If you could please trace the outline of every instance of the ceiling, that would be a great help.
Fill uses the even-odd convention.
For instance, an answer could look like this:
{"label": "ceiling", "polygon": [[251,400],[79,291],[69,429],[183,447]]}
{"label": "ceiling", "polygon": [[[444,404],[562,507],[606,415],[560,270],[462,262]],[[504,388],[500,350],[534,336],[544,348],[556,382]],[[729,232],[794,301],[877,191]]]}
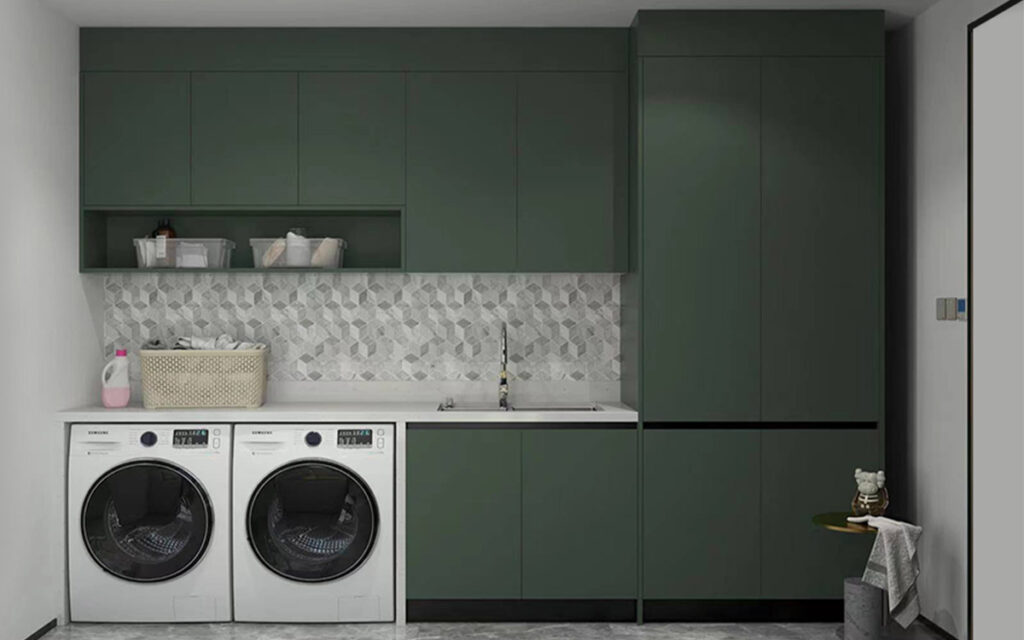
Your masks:
{"label": "ceiling", "polygon": [[886,9],[888,27],[899,26],[925,10],[938,0],[39,0],[50,4],[78,25],[133,27],[151,26],[320,27],[401,27],[447,26],[454,27],[498,26],[523,27],[554,26],[628,26],[638,9]]}

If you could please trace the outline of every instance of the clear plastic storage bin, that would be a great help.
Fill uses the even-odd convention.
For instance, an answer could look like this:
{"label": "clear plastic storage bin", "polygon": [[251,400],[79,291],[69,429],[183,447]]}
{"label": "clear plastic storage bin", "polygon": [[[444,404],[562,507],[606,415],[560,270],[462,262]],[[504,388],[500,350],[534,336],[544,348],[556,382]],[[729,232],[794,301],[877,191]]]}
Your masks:
{"label": "clear plastic storage bin", "polygon": [[224,269],[230,266],[232,253],[236,244],[228,239],[190,238],[138,238],[133,241],[136,249],[138,268]]}
{"label": "clear plastic storage bin", "polygon": [[342,264],[344,251],[348,244],[341,238],[254,238],[249,240],[253,253],[253,260],[255,268],[339,268]]}

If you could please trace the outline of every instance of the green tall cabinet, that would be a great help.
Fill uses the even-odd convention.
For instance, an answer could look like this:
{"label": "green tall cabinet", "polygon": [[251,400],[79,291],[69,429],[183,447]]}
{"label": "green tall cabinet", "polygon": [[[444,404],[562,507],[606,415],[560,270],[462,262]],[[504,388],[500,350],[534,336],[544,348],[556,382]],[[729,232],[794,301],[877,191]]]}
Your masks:
{"label": "green tall cabinet", "polygon": [[634,125],[639,157],[637,206],[642,278],[642,393],[645,422],[879,423],[882,419],[883,279],[883,52],[881,12],[798,12],[781,21],[773,12],[641,12],[637,26],[638,116]]}
{"label": "green tall cabinet", "polygon": [[410,599],[517,599],[521,597],[522,517],[521,437],[518,430],[475,428],[420,428],[407,430],[407,594]]}
{"label": "green tall cabinet", "polygon": [[637,269],[623,280],[623,308],[623,336],[640,335],[639,353],[622,368],[639,371],[639,394],[643,424],[643,598],[663,620],[708,600],[798,601],[810,611],[823,601],[842,597],[842,578],[862,572],[871,540],[829,533],[811,524],[814,514],[848,509],[854,490],[853,469],[884,465],[884,273],[883,122],[884,17],[880,11],[640,11],[633,28],[635,190],[630,222],[639,239]]}
{"label": "green tall cabinet", "polygon": [[765,59],[762,64],[763,160],[761,200],[762,204],[762,417],[768,421],[878,421],[881,417],[883,230],[883,61],[879,58],[827,58],[791,57]]}
{"label": "green tall cabinet", "polygon": [[411,73],[408,78],[407,151],[407,179],[406,266],[408,270],[433,272],[516,271],[515,140],[515,73]]}
{"label": "green tall cabinet", "polygon": [[648,429],[643,432],[644,487],[643,498],[644,598],[673,600],[748,599],[759,597],[762,554],[759,519],[761,499],[761,432],[756,429]]}
{"label": "green tall cabinet", "polygon": [[644,314],[644,367],[643,404],[645,421],[757,421],[760,415],[760,130],[759,61],[753,58],[654,58],[643,60],[643,149],[642,162],[644,215],[642,246],[644,300],[649,312]]}
{"label": "green tall cabinet", "polygon": [[762,559],[761,578],[761,596],[768,599],[785,600],[843,598],[843,578],[862,575],[873,541],[873,536],[835,533],[810,524],[814,514],[847,510],[855,492],[854,471],[858,467],[871,470],[882,468],[882,445],[877,431],[873,429],[804,429],[784,428],[765,430],[762,435],[762,454],[760,554]]}
{"label": "green tall cabinet", "polygon": [[189,79],[186,73],[122,72],[89,72],[81,75],[81,172],[83,205],[189,205]]}
{"label": "green tall cabinet", "polygon": [[197,72],[191,74],[191,122],[192,200],[195,205],[293,205],[297,203],[298,121],[297,74],[290,72]]}

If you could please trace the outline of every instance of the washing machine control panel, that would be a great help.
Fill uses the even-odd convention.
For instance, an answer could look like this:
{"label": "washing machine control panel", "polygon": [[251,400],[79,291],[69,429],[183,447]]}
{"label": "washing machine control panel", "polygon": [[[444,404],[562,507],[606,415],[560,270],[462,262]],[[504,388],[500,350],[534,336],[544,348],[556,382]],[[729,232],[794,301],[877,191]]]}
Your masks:
{"label": "washing machine control panel", "polygon": [[373,436],[373,430],[369,428],[339,428],[337,432],[337,446],[340,448],[354,449],[363,448],[372,448],[374,443]]}
{"label": "washing machine control panel", "polygon": [[173,429],[172,444],[173,448],[194,449],[208,448],[210,442],[210,433],[208,429],[202,428],[192,428],[188,429]]}

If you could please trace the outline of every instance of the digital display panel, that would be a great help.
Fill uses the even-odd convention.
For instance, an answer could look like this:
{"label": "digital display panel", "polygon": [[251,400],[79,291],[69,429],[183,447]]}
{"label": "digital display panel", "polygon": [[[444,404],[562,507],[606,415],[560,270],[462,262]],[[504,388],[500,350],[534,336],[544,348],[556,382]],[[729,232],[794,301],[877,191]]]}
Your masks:
{"label": "digital display panel", "polygon": [[180,448],[204,448],[208,446],[209,442],[209,429],[175,429],[173,432],[173,447]]}
{"label": "digital display panel", "polygon": [[337,433],[337,446],[342,447],[351,448],[372,447],[373,441],[373,431],[370,429],[339,429]]}

